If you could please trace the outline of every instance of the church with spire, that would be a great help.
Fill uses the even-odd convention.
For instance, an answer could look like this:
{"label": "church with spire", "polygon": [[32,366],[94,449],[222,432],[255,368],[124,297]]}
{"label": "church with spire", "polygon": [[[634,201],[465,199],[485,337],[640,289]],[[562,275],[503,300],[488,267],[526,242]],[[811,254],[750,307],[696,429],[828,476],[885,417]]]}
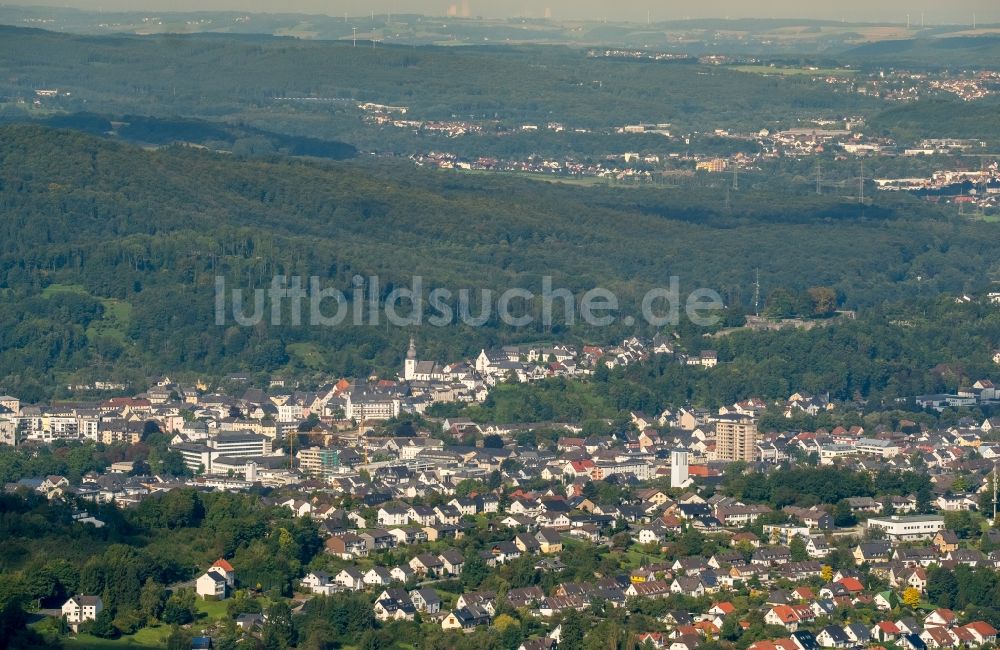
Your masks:
{"label": "church with spire", "polygon": [[445,368],[439,364],[433,361],[418,361],[415,340],[411,337],[407,354],[404,362],[403,377],[403,381],[441,381],[445,379]]}

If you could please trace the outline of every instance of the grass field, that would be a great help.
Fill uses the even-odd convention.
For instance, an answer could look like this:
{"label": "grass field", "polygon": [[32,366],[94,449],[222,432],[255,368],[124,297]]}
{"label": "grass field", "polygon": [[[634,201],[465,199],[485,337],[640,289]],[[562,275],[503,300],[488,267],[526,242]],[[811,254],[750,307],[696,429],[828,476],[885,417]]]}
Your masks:
{"label": "grass field", "polygon": [[623,568],[631,570],[644,566],[665,561],[661,554],[654,554],[646,553],[639,549],[633,546],[627,550],[622,558],[622,562]]}
{"label": "grass field", "polygon": [[86,288],[81,285],[71,284],[62,284],[54,283],[44,288],[40,294],[44,297],[51,297],[59,293],[72,293],[80,295],[90,295]]}
{"label": "grass field", "polygon": [[804,75],[813,76],[842,76],[847,77],[857,75],[857,70],[820,68],[815,69],[807,68],[793,68],[775,67],[759,65],[743,65],[741,66],[730,66],[728,69],[740,72],[756,74],[790,76],[800,76]]}
{"label": "grass field", "polygon": [[117,639],[102,639],[86,634],[80,634],[62,639],[63,647],[69,649],[76,648],[90,650],[117,650],[125,648],[140,649],[151,648],[163,648],[167,637],[170,633],[170,626],[161,625],[157,627],[143,628],[133,635],[121,637]]}
{"label": "grass field", "polygon": [[224,618],[227,614],[227,601],[223,600],[206,600],[199,597],[196,601],[196,611],[206,614],[206,618],[197,620],[193,627],[199,627],[200,624],[209,624],[217,620]]}
{"label": "grass field", "polygon": [[326,367],[327,362],[320,348],[317,344],[310,342],[302,342],[298,343],[291,343],[286,346],[286,350],[300,360],[305,367],[316,370],[321,370]]}
{"label": "grass field", "polygon": [[[102,320],[92,322],[87,330],[87,335],[91,337],[102,335],[122,341],[126,338],[125,334],[130,322],[133,307],[128,302],[110,298],[97,298],[105,309]],[[41,291],[41,296],[49,298],[60,293],[69,293],[86,296],[90,295],[86,288],[81,285],[71,284],[51,284]]]}
{"label": "grass field", "polygon": [[617,188],[650,187],[650,183],[640,182],[632,183],[615,181],[604,177],[588,176],[582,177],[560,176],[549,174],[526,172],[500,171],[456,169],[455,171],[466,174],[491,175],[497,175],[530,180],[538,182],[556,183],[586,187],[601,186],[613,186]]}

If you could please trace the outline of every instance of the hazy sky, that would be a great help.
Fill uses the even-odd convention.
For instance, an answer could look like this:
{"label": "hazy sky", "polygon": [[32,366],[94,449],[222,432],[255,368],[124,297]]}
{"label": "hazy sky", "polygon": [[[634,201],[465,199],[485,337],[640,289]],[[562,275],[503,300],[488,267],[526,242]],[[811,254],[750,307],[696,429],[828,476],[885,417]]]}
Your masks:
{"label": "hazy sky", "polygon": [[257,12],[295,12],[322,13],[337,16],[347,12],[357,16],[373,12],[385,14],[386,10],[444,16],[453,5],[460,9],[467,2],[471,16],[519,16],[542,17],[548,9],[553,17],[645,21],[648,13],[653,20],[683,19],[689,17],[798,17],[856,21],[882,21],[905,22],[907,12],[917,24],[923,11],[927,23],[965,24],[971,22],[974,12],[980,23],[1000,23],[1000,0],[830,0],[486,0],[111,0],[55,0],[37,2],[13,0],[10,4],[53,5],[106,10],[241,10]]}

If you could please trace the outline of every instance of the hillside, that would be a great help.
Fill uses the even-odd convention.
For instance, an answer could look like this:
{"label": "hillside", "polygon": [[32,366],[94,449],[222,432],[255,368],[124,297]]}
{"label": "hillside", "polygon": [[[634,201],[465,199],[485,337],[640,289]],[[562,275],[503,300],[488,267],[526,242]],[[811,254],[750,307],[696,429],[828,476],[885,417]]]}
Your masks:
{"label": "hillside", "polygon": [[[350,43],[269,37],[209,34],[148,36],[83,36],[0,26],[0,67],[13,72],[0,80],[0,98],[33,95],[35,88],[57,88],[68,95],[51,104],[59,110],[242,121],[275,131],[354,142],[344,135],[358,128],[358,114],[344,105],[356,101],[404,105],[421,119],[496,119],[516,125],[556,120],[575,127],[600,128],[641,121],[674,123],[679,128],[711,130],[722,127],[750,130],[765,122],[813,117],[816,112],[851,114],[875,108],[875,100],[832,91],[807,79],[781,80],[696,65],[646,65],[588,57],[585,51],[562,47],[481,46],[464,48],[391,46],[351,47]],[[276,98],[321,98],[321,102],[278,101]]]}
{"label": "hillside", "polygon": [[986,34],[984,35],[952,36],[879,41],[863,44],[845,51],[837,57],[863,66],[877,67],[882,65],[909,66],[920,68],[940,68],[952,66],[962,67],[975,66],[976,62],[995,61],[1000,55],[1000,36]]}
{"label": "hillside", "polygon": [[[729,214],[678,191],[593,189],[499,178],[423,172],[404,165],[263,160],[247,161],[187,148],[147,151],[84,135],[21,125],[0,128],[0,330],[0,385],[30,397],[48,393],[71,377],[123,376],[136,380],[167,368],[217,373],[250,367],[355,374],[395,368],[410,332],[383,328],[215,328],[213,277],[224,274],[235,287],[265,286],[273,274],[316,276],[347,291],[352,276],[378,274],[384,290],[420,274],[426,290],[441,285],[451,290],[523,286],[538,293],[543,275],[553,275],[553,285],[581,292],[599,285],[620,292],[623,313],[634,313],[641,292],[679,275],[683,292],[700,286],[715,287],[731,305],[748,304],[754,268],[760,267],[764,294],[779,288],[799,290],[815,285],[833,285],[848,306],[860,306],[982,286],[997,269],[997,244],[990,224],[946,221],[918,201],[869,206],[864,214],[832,197],[783,197],[784,207],[776,208],[775,196],[747,194]],[[482,344],[553,335],[539,330],[505,331],[492,322],[482,328],[422,328],[420,336],[425,354],[442,358],[477,351]],[[626,330],[606,327],[600,331],[572,330],[571,334],[609,340]]]}

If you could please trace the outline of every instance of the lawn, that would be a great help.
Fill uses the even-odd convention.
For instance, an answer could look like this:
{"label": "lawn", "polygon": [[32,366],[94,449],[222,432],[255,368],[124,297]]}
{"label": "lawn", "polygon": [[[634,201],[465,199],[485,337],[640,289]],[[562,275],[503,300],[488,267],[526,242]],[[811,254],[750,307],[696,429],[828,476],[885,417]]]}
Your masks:
{"label": "lawn", "polygon": [[663,562],[664,558],[661,554],[646,553],[634,546],[625,552],[621,559],[623,569],[629,570],[652,564]]}
{"label": "lawn", "polygon": [[573,176],[565,176],[536,172],[496,171],[477,169],[473,170],[457,169],[458,173],[478,175],[498,175],[542,182],[582,186],[587,187],[613,185],[617,187],[642,187],[646,185],[639,183],[631,184],[627,183],[617,184],[612,180],[604,177],[588,176],[577,177]]}
{"label": "lawn", "polygon": [[326,367],[327,362],[320,347],[316,344],[311,342],[300,342],[298,343],[291,343],[286,346],[287,351],[298,359],[308,368],[316,370],[320,370]]}
{"label": "lawn", "polygon": [[[103,335],[123,341],[131,319],[132,307],[128,302],[110,298],[96,298],[103,304],[104,312],[102,319],[92,322],[87,330],[88,336]],[[81,285],[73,284],[63,284],[55,283],[46,287],[41,293],[42,297],[49,298],[60,293],[70,293],[87,296],[91,296],[86,288]]]}
{"label": "lawn", "polygon": [[223,600],[206,600],[198,597],[195,607],[198,612],[206,614],[206,618],[196,621],[195,626],[203,626],[224,618],[227,616],[227,601]]}
{"label": "lawn", "polygon": [[63,646],[68,649],[77,648],[89,650],[119,650],[123,648],[143,649],[163,648],[171,628],[165,625],[155,627],[143,628],[133,635],[123,636],[117,639],[103,639],[87,634],[73,635],[62,639]]}
{"label": "lawn", "polygon": [[44,288],[40,294],[44,297],[50,297],[55,294],[60,293],[73,293],[81,295],[90,295],[86,288],[81,285],[73,284],[64,284],[54,283]]}
{"label": "lawn", "polygon": [[755,74],[793,76],[805,75],[816,76],[843,76],[847,77],[856,75],[858,71],[854,70],[835,68],[817,68],[819,69],[775,67],[759,65],[743,65],[739,66],[730,66],[729,69],[740,72]]}

